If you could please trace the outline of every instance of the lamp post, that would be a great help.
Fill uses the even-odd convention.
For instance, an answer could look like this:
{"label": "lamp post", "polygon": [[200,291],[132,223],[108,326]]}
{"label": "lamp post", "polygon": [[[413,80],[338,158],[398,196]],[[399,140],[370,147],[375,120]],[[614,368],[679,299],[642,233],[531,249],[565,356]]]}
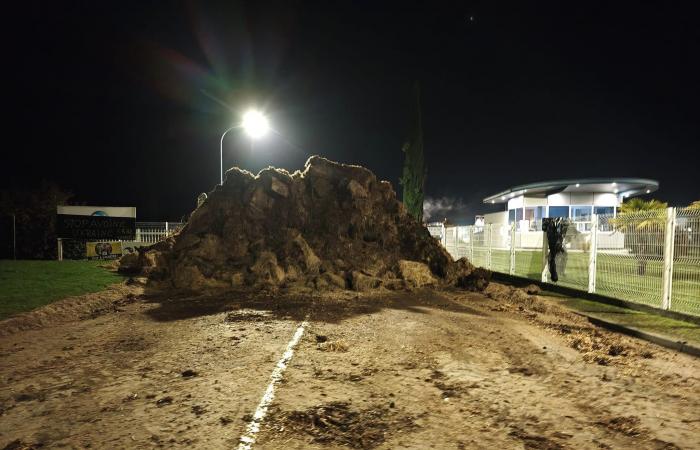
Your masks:
{"label": "lamp post", "polygon": [[220,142],[220,184],[223,184],[223,145],[224,139],[227,133],[235,128],[242,127],[251,140],[251,142],[264,136],[270,129],[268,120],[261,112],[254,110],[249,110],[244,114],[242,123],[240,124],[233,125],[223,132]]}

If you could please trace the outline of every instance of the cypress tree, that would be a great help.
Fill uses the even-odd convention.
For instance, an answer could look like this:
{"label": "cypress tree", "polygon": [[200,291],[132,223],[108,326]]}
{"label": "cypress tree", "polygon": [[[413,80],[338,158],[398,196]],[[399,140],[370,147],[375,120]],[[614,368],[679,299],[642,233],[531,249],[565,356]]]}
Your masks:
{"label": "cypress tree", "polygon": [[403,186],[403,191],[402,200],[409,214],[418,220],[422,222],[423,214],[424,188],[426,175],[427,172],[424,159],[423,138],[422,121],[420,105],[420,90],[417,82],[413,89],[413,98],[411,111],[409,135],[407,140],[404,144],[402,149],[405,154],[402,176],[399,183]]}

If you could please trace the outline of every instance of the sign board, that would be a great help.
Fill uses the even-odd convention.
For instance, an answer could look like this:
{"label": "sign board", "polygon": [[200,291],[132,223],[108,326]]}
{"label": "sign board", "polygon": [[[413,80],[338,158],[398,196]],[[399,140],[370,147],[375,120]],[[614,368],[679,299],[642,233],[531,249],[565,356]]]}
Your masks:
{"label": "sign board", "polygon": [[57,211],[56,233],[58,238],[67,239],[90,240],[134,240],[136,227],[136,207],[106,207],[84,206],[58,206]]}
{"label": "sign board", "polygon": [[86,243],[86,254],[88,259],[117,259],[121,257],[123,253],[121,242],[90,242]]}

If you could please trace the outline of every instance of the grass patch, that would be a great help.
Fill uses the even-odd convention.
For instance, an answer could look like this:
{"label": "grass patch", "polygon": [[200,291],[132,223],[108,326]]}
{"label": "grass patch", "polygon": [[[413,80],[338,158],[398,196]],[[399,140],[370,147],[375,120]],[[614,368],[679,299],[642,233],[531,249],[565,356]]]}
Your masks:
{"label": "grass patch", "polygon": [[570,309],[586,314],[590,314],[601,319],[621,325],[638,329],[643,331],[673,338],[680,341],[685,341],[696,345],[700,344],[700,326],[695,324],[649,313],[597,302],[578,298],[568,297],[546,291],[542,294]]}
{"label": "grass patch", "polygon": [[122,281],[124,277],[98,266],[103,263],[99,261],[14,261],[0,260],[0,319],[6,318],[14,314],[31,310],[57,300],[71,296],[100,291],[112,284]]}

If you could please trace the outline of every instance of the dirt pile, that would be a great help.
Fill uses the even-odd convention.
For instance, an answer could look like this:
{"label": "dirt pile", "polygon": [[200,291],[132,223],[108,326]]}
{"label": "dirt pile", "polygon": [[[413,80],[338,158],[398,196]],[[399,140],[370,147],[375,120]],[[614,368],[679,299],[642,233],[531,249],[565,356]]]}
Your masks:
{"label": "dirt pile", "polygon": [[488,284],[489,272],[475,268],[465,260],[454,261],[426,229],[407,214],[388,181],[380,181],[367,168],[336,163],[314,155],[308,160],[303,171],[290,173],[283,169],[267,168],[257,175],[235,168],[228,171],[225,179],[192,214],[186,226],[176,235],[122,260],[120,270],[128,273],[141,272],[156,280],[163,280],[178,288],[195,289],[247,286],[302,286],[314,289],[351,289],[361,291],[379,288],[397,289],[433,285],[450,285],[481,290]]}

